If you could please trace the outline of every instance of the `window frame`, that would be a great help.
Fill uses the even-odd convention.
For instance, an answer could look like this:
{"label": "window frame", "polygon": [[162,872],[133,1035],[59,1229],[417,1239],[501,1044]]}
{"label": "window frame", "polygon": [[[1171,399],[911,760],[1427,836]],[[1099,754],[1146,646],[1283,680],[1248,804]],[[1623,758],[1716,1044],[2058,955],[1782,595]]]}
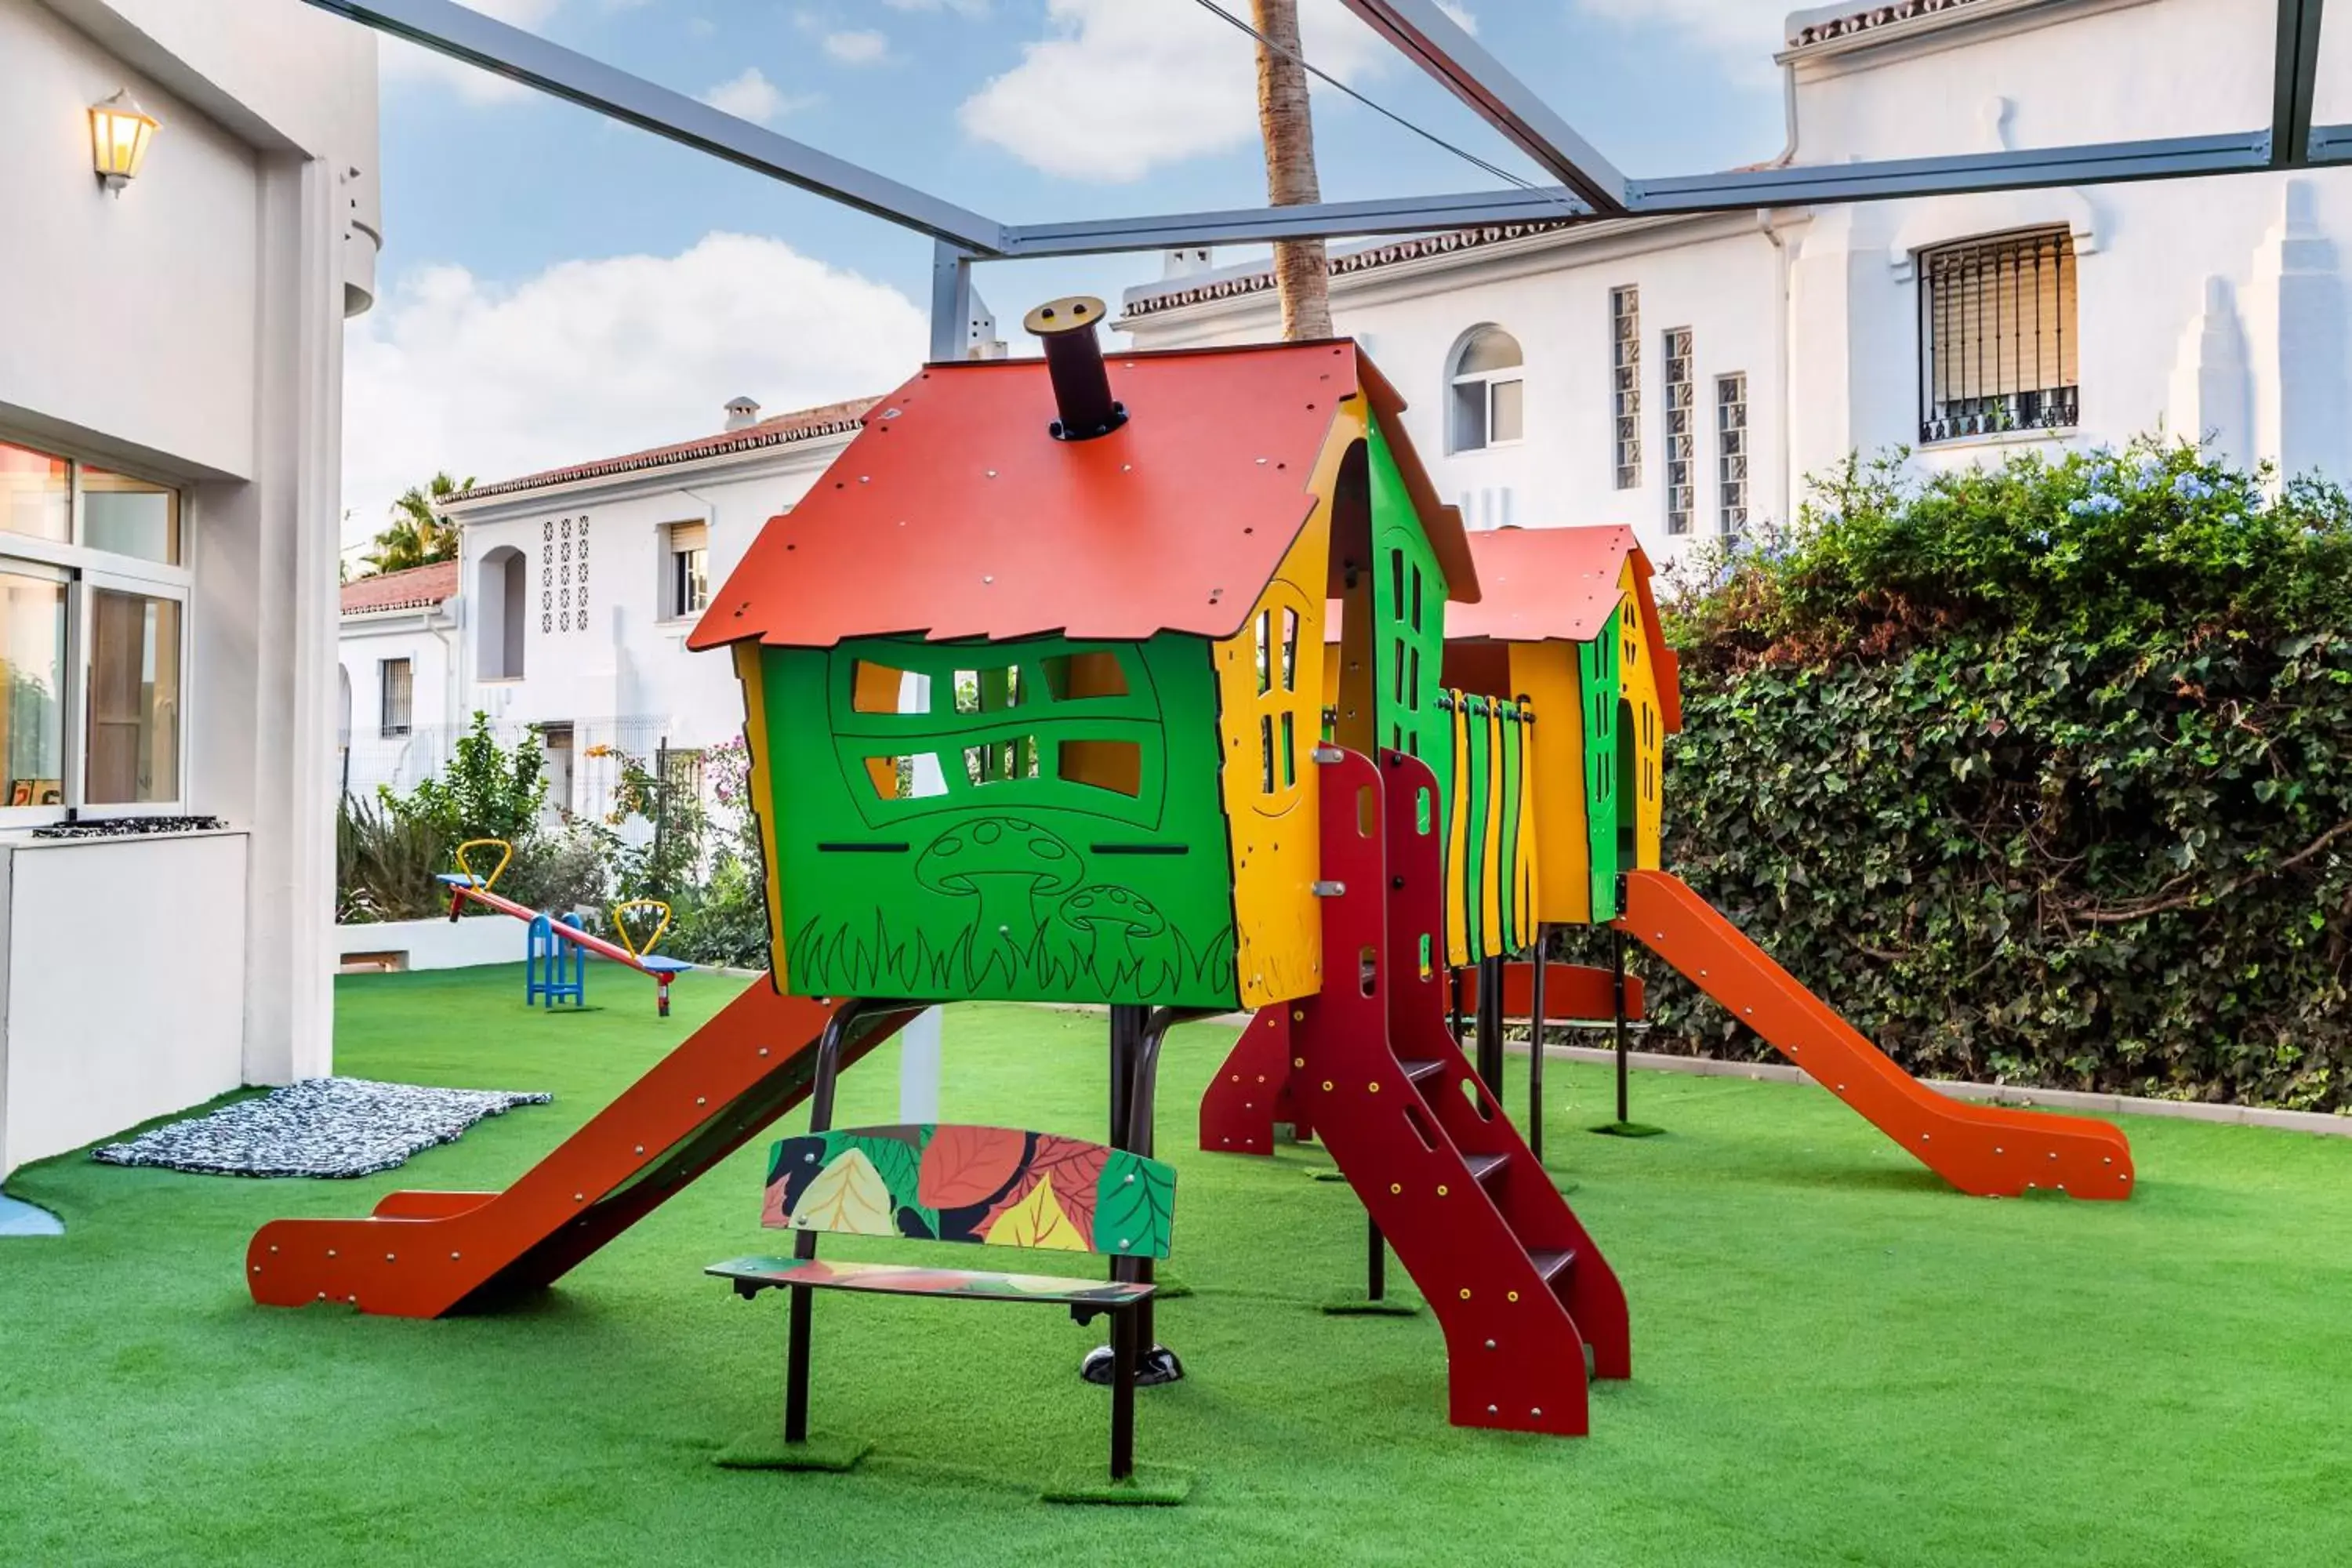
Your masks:
{"label": "window frame", "polygon": [[[1712,379],[1717,482],[1717,538],[1734,539],[1743,536],[1752,514],[1753,459],[1752,426],[1747,372],[1738,371],[1719,374]],[[1739,416],[1736,426],[1727,422],[1728,412],[1736,408]],[[1726,441],[1735,431],[1738,438],[1735,452]],[[1740,466],[1736,478],[1729,471],[1735,458]],[[1737,397],[1726,397],[1727,391],[1737,390]],[[1738,492],[1737,502],[1730,499],[1735,485]]]}
{"label": "window frame", "polygon": [[[68,528],[66,541],[0,531],[0,570],[60,578],[67,585],[66,689],[59,700],[64,726],[63,805],[12,807],[0,803],[0,830],[50,825],[83,816],[95,820],[185,815],[194,728],[200,718],[194,675],[194,572],[187,563],[191,541],[202,520],[197,493],[182,480],[110,459],[99,460],[0,426],[0,442],[68,464]],[[102,588],[168,600],[178,605],[178,723],[174,763],[175,791],[168,801],[94,803],[86,798],[93,709],[93,594]],[[178,563],[103,551],[88,545],[83,470],[88,467],[160,487],[171,494],[175,511],[174,540]]]}
{"label": "window frame", "polygon": [[1698,409],[1696,395],[1700,379],[1696,367],[1695,331],[1688,326],[1665,329],[1661,338],[1664,382],[1663,417],[1664,510],[1666,534],[1675,538],[1694,535],[1698,507]]}
{"label": "window frame", "polygon": [[1642,387],[1642,341],[1640,286],[1638,282],[1611,287],[1607,294],[1610,373],[1610,465],[1614,490],[1638,490],[1643,487]]}
{"label": "window frame", "polygon": [[[695,620],[708,609],[711,595],[709,578],[709,525],[703,520],[683,520],[661,524],[659,531],[663,560],[662,619],[675,623]],[[685,562],[691,556],[700,556],[700,602],[687,604]],[[690,529],[700,531],[702,543],[690,549],[680,549],[677,542],[681,531]]]}
{"label": "window frame", "polygon": [[[2039,224],[1940,241],[1912,253],[1917,337],[1917,442],[1923,448],[1984,440],[2055,437],[2079,428],[2081,380],[2081,274],[2072,230],[2063,225]],[[2044,246],[2053,268],[2051,288],[2057,300],[2057,320],[2052,340],[2053,384],[1937,399],[1938,263],[1979,252],[1994,259],[1994,297],[2001,295],[2000,265],[2032,249],[2037,279],[2033,303],[2035,381],[2042,380],[2038,272]],[[1979,295],[1973,328],[1966,320],[1965,301],[1956,323],[1966,336],[1963,350],[1975,345],[1978,373],[1983,373],[1983,342],[1992,343],[1993,379],[2000,380],[2001,320],[1987,322]],[[1989,420],[2017,407],[2031,398],[2040,417],[2029,421]],[[2025,289],[2021,281],[2011,283],[2009,310],[2022,321]],[[2071,383],[2064,378],[2071,328],[2075,374]],[[2021,330],[2013,339],[2021,366],[2025,341]],[[1937,412],[1969,405],[1985,405],[1971,413]]]}
{"label": "window frame", "polygon": [[[1483,322],[1462,334],[1449,357],[1445,405],[1447,454],[1459,456],[1520,447],[1526,443],[1526,354],[1520,338],[1495,322]],[[1490,334],[1507,340],[1519,357],[1514,363],[1480,371],[1465,371],[1460,367],[1479,342]],[[1494,436],[1496,388],[1504,384],[1518,385],[1520,401],[1520,435],[1500,440]],[[1474,445],[1464,442],[1455,426],[1456,400],[1463,390],[1475,386],[1481,389],[1481,439]]]}
{"label": "window frame", "polygon": [[[413,656],[380,658],[377,662],[377,683],[379,703],[377,734],[378,739],[404,739],[414,734],[415,679],[415,660]],[[407,680],[406,699],[408,709],[405,721],[395,727],[391,721],[391,676],[395,666],[405,669]]]}

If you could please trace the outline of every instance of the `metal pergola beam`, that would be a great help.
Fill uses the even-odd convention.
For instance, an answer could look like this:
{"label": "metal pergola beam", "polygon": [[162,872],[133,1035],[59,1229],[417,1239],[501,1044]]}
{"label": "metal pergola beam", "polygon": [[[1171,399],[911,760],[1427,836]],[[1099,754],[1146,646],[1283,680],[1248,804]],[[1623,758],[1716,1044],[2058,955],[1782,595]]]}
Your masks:
{"label": "metal pergola beam", "polygon": [[1892,199],[1902,197],[2207,175],[2253,171],[2269,167],[2273,139],[2267,131],[2230,134],[1836,164],[1799,165],[1633,182],[1628,193],[1630,212],[1644,215]]}
{"label": "metal pergola beam", "polygon": [[517,28],[449,0],[307,0],[310,5],[804,190],[985,256],[1002,254],[1003,225],[909,186]]}
{"label": "metal pergola beam", "polygon": [[2313,161],[2313,118],[2324,0],[2276,0],[2276,53],[2273,108],[2271,163],[2279,167],[2299,167]]}
{"label": "metal pergola beam", "polygon": [[1533,91],[1517,79],[1433,0],[1342,0],[1348,8],[1601,214],[1612,216],[1624,206],[1625,177]]}
{"label": "metal pergola beam", "polygon": [[2273,121],[2267,131],[1838,164],[1799,165],[1628,182],[1431,0],[1343,0],[1366,22],[1563,181],[1561,186],[1013,226],[1005,226],[484,16],[451,0],[306,0],[309,4],[933,237],[935,353],[970,330],[971,265],[978,260],[1097,254],[1180,247],[1360,237],[1514,224],[1698,213],[2233,174],[2286,165],[2352,163],[2352,125],[2311,126],[2323,0],[2278,0],[2278,68]]}

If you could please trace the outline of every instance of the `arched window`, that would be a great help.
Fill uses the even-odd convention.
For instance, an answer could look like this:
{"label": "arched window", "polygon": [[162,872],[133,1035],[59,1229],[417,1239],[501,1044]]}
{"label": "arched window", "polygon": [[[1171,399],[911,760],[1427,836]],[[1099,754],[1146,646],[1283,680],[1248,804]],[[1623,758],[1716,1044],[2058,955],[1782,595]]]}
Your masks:
{"label": "arched window", "polygon": [[479,679],[520,679],[523,675],[527,605],[526,557],[514,547],[503,546],[487,552],[478,565],[476,612],[478,629],[477,661]]}
{"label": "arched window", "polygon": [[1516,339],[1498,327],[1486,324],[1468,332],[1455,350],[1449,371],[1450,450],[1462,453],[1517,442],[1523,438],[1523,353]]}

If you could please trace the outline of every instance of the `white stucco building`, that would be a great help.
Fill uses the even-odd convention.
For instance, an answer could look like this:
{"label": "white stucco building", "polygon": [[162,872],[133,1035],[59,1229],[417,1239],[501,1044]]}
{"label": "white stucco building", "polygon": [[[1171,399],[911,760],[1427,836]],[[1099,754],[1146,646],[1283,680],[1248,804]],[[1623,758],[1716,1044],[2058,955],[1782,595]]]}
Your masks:
{"label": "white stucco building", "polygon": [[[1360,338],[1412,405],[1405,417],[1439,484],[1475,526],[1631,522],[1661,559],[1697,539],[1792,515],[1804,477],[1854,453],[1909,446],[1922,466],[1997,461],[2005,451],[2123,441],[2158,428],[2207,437],[2230,458],[2352,479],[2352,331],[2347,331],[2344,247],[2352,243],[2352,172],[2337,170],[1469,232],[1376,246],[1334,256],[1331,300],[1338,330]],[[1789,144],[1779,161],[1807,164],[2178,135],[2266,123],[2273,85],[2268,8],[2236,0],[1966,0],[1863,6],[1848,1],[1788,19]],[[1279,330],[1264,266],[1213,270],[1180,252],[1162,282],[1129,291],[1120,321],[1139,349],[1262,341]]]}
{"label": "white stucco building", "polygon": [[[371,303],[377,244],[375,41],[295,0],[0,0],[0,1173],[236,1087],[328,1070],[331,1053],[333,679],[342,321]],[[158,122],[139,174],[116,195],[97,177],[90,107],[124,89]],[[36,836],[66,822],[217,816],[223,828],[80,840]]]}
{"label": "white stucco building", "polygon": [[350,692],[348,788],[365,796],[383,782],[402,789],[439,770],[475,710],[486,712],[509,744],[537,732],[548,751],[551,808],[593,813],[610,810],[619,749],[646,761],[665,742],[675,752],[696,752],[741,734],[741,695],[729,660],[688,654],[683,640],[705,602],[769,519],[794,505],[854,435],[866,399],[761,419],[757,405],[740,398],[725,405],[722,429],[696,439],[477,486],[447,510],[460,526],[462,559],[446,566],[352,582],[344,591],[341,678]]}

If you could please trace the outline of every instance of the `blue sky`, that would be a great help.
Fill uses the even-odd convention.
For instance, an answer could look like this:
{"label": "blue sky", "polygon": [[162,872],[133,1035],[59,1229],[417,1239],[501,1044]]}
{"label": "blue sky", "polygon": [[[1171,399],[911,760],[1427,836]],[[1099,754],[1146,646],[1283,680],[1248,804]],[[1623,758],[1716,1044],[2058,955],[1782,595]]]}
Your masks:
{"label": "blue sky", "polygon": [[[439,467],[490,478],[690,437],[716,427],[724,398],[748,392],[772,413],[895,385],[920,353],[930,246],[917,236],[390,41],[384,47],[381,170],[385,231],[377,310],[353,324],[348,364],[346,536],[372,533],[392,492]],[[991,216],[1022,221],[1255,204],[1263,199],[1247,42],[1191,0],[474,0],[520,26]],[[1691,172],[1771,156],[1783,137],[1776,47],[1785,5],[1750,0],[1463,0],[1480,38],[1630,174]],[[1302,0],[1308,57],[1385,105],[1483,157],[1532,177],[1532,166],[1329,0]],[[1481,187],[1491,177],[1327,89],[1317,92],[1318,157],[1327,199]],[[1156,256],[983,267],[981,291],[1008,327],[1030,303],[1077,289],[1107,295],[1158,274]]]}

